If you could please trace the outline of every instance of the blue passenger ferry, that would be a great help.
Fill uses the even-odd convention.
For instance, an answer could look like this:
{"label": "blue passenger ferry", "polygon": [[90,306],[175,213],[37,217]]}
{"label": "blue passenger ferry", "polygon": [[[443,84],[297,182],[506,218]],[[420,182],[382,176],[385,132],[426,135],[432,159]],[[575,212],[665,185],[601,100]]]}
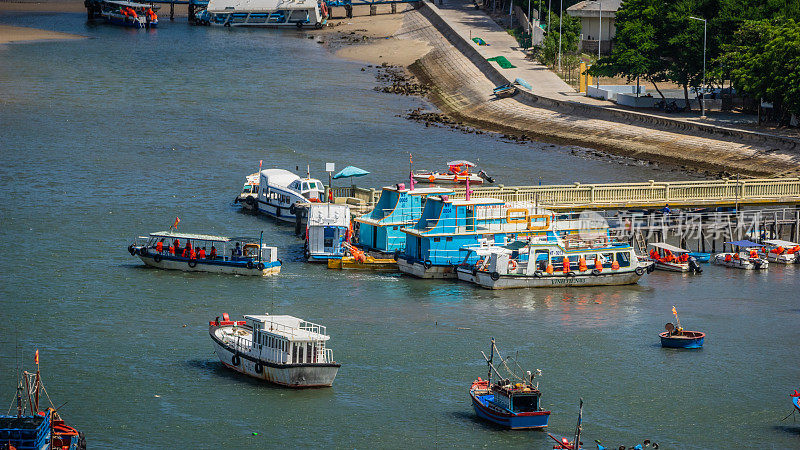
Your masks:
{"label": "blue passenger ferry", "polygon": [[455,266],[463,262],[465,258],[473,258],[473,265],[479,257],[475,254],[469,256],[471,248],[483,246],[502,245],[526,236],[545,235],[551,227],[551,213],[534,207],[532,203],[521,202],[509,203],[492,198],[453,199],[446,195],[428,198],[420,218],[413,226],[401,230],[407,235],[405,249],[397,258],[399,268],[402,272],[422,278],[456,278]]}
{"label": "blue passenger ferry", "polygon": [[453,190],[438,187],[409,190],[402,183],[395,186],[384,187],[375,208],[370,213],[353,220],[359,224],[359,245],[370,250],[374,250],[389,253],[404,249],[406,242],[405,233],[400,229],[414,224],[419,220],[428,196],[452,194]]}

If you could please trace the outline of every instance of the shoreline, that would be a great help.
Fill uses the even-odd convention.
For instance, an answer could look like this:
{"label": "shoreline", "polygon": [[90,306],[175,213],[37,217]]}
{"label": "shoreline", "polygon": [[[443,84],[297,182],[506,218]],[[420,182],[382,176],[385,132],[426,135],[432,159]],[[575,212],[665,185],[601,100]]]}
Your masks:
{"label": "shoreline", "polygon": [[86,36],[79,35],[46,30],[37,28],[15,26],[0,24],[0,45],[9,44],[21,44],[57,40],[66,40],[87,39]]}

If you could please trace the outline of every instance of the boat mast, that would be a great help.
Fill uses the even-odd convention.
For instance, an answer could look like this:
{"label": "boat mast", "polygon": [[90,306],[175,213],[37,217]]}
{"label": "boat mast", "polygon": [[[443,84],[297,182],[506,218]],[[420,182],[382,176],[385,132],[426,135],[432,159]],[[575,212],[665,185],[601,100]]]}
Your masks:
{"label": "boat mast", "polygon": [[576,429],[575,435],[575,439],[573,445],[573,450],[580,450],[580,438],[582,427],[582,411],[583,401],[580,397],[580,401],[579,414]]}
{"label": "boat mast", "polygon": [[493,368],[492,364],[494,353],[495,344],[495,340],[492,336],[491,341],[491,348],[490,357],[487,361],[488,369],[488,379],[490,386],[491,384],[491,380],[492,368]]}
{"label": "boat mast", "polygon": [[39,412],[39,392],[41,383],[40,379],[39,360],[39,353],[37,348],[35,353],[36,375],[35,381],[34,396],[34,404],[35,408],[33,412],[36,414]]}

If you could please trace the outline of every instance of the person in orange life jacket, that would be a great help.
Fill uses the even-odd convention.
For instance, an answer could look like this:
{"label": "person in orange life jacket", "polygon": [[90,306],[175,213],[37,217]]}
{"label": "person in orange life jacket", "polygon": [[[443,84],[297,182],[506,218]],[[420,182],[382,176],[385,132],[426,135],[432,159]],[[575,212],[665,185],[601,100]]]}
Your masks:
{"label": "person in orange life jacket", "polygon": [[210,254],[210,259],[216,259],[217,253],[217,251],[214,245],[212,243]]}
{"label": "person in orange life jacket", "polygon": [[170,245],[169,248],[169,253],[173,255],[176,255],[176,251],[174,245]]}
{"label": "person in orange life jacket", "polygon": [[190,259],[197,259],[197,255],[195,249],[191,248],[190,251],[189,255]]}
{"label": "person in orange life jacket", "polygon": [[180,240],[176,238],[173,242],[174,247],[175,251],[175,255],[181,255]]}
{"label": "person in orange life jacket", "polygon": [[189,257],[189,248],[187,247],[185,247],[182,252],[182,257],[187,258]]}
{"label": "person in orange life jacket", "polygon": [[205,247],[204,247],[199,250],[198,255],[197,255],[199,259],[206,259],[206,254]]}
{"label": "person in orange life jacket", "polygon": [[191,253],[192,247],[191,242],[189,241],[187,241],[186,247]]}
{"label": "person in orange life jacket", "polygon": [[159,253],[163,253],[164,239],[163,237],[156,245],[156,251]]}

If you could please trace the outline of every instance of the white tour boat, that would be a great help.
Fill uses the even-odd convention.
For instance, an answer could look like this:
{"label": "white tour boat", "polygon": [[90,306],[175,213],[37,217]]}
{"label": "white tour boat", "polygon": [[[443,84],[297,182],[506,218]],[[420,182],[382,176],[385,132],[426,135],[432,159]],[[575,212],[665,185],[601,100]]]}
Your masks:
{"label": "white tour boat", "polygon": [[245,321],[231,321],[226,312],[220,322],[219,317],[209,323],[209,333],[214,345],[214,351],[222,363],[227,367],[250,376],[280,385],[294,388],[321,387],[331,386],[341,365],[333,360],[332,351],[325,346],[330,337],[326,333],[325,327],[289,315],[244,315]]}
{"label": "white tour boat", "polygon": [[[462,264],[456,268],[458,279],[470,282],[489,289],[540,287],[618,285],[635,284],[644,273],[653,271],[653,262],[640,260],[630,245],[602,237],[585,240],[574,234],[563,237],[556,235],[542,235],[516,241],[504,246],[472,248]],[[468,262],[474,259],[473,253],[477,253],[480,259],[474,265]]]}
{"label": "white tour boat", "polygon": [[156,12],[160,7],[149,3],[141,3],[124,0],[105,0],[100,3],[100,9],[99,16],[103,18],[107,23],[123,26],[137,28],[155,28],[158,24],[158,18]]}
{"label": "white tour boat", "polygon": [[259,183],[259,172],[257,172],[247,176],[241,192],[235,199],[233,203],[240,204],[243,209],[253,211],[257,210]]}
{"label": "white tour boat", "polygon": [[763,241],[766,259],[771,262],[786,264],[792,264],[798,262],[797,254],[800,252],[800,244],[788,241],[775,239],[771,239]]}
{"label": "white tour boat", "polygon": [[654,264],[656,269],[661,270],[686,273],[690,272],[695,273],[702,273],[702,268],[695,258],[689,255],[690,251],[679,247],[664,243],[650,243],[651,249],[649,253],[649,258]]}
{"label": "white tour boat", "polygon": [[277,248],[265,245],[257,238],[235,238],[198,234],[182,233],[171,230],[162,232],[152,233],[148,236],[141,236],[127,248],[131,255],[137,255],[146,265],[162,269],[171,269],[175,270],[265,276],[279,273],[282,263],[277,257]]}
{"label": "white tour boat", "polygon": [[307,25],[319,29],[325,24],[329,16],[327,5],[324,1],[312,0],[210,0],[206,9],[197,14],[195,23],[202,25],[211,25],[229,27],[291,27],[302,28]]}
{"label": "white tour boat", "polygon": [[767,269],[769,264],[768,260],[760,257],[758,251],[761,247],[761,245],[748,240],[739,240],[741,241],[725,242],[733,247],[736,247],[740,250],[735,252],[721,253],[715,255],[713,261],[717,264],[729,267],[750,270],[754,270]]}
{"label": "white tour boat", "polygon": [[321,204],[314,203],[309,206],[308,211],[305,247],[305,257],[310,262],[320,262],[325,263],[330,259],[340,259],[348,252],[344,244],[350,239],[350,209],[348,205],[327,203]]}
{"label": "white tour boat", "polygon": [[296,220],[294,204],[298,202],[305,203],[317,203],[322,202],[324,195],[324,187],[320,181],[309,177],[303,178],[289,171],[281,169],[265,169],[260,172],[257,207],[258,211],[281,220],[294,223]]}

